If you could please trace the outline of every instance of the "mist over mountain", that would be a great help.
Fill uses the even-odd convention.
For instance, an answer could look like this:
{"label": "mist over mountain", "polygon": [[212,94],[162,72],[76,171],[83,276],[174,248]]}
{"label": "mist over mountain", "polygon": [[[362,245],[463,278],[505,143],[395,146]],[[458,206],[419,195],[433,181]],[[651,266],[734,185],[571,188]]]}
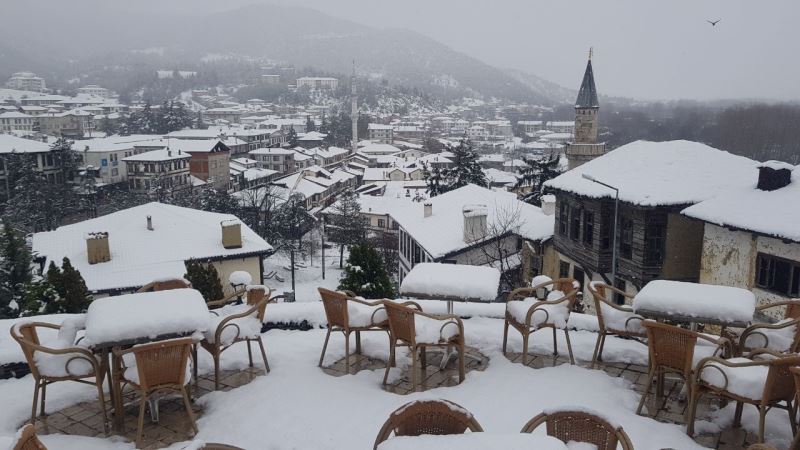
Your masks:
{"label": "mist over mountain", "polygon": [[[79,70],[82,61],[103,61],[105,57],[117,64],[132,50],[159,49],[151,56],[155,60],[189,63],[197,62],[209,54],[234,54],[268,58],[332,73],[349,74],[354,59],[360,74],[423,90],[435,94],[495,97],[544,104],[551,104],[571,100],[572,92],[534,75],[518,71],[507,72],[452,49],[422,34],[402,29],[387,29],[367,26],[330,16],[309,8],[268,5],[245,6],[225,11],[197,9],[185,13],[175,8],[159,8],[155,2],[152,9],[129,10],[122,4],[94,0],[56,3],[37,0],[22,2],[12,1],[0,30],[0,78],[20,69],[65,76],[64,70]],[[32,22],[36,22],[37,32],[32,34],[28,28]],[[49,14],[38,13],[46,5]],[[142,53],[137,53],[135,59],[143,58]]]}

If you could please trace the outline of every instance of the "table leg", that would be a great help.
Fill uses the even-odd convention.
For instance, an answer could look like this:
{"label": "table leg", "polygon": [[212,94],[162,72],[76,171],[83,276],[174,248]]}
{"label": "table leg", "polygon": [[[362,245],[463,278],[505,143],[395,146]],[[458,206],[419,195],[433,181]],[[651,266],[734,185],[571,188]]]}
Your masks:
{"label": "table leg", "polygon": [[113,410],[113,430],[120,433],[124,433],[124,416],[122,392],[119,382],[121,375],[121,368],[120,359],[112,350],[111,357],[111,375],[110,386]]}

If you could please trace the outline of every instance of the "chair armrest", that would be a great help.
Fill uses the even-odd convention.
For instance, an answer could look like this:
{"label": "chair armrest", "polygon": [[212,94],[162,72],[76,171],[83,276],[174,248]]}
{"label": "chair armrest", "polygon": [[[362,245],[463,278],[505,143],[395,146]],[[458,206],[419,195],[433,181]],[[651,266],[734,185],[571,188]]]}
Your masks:
{"label": "chair armrest", "polygon": [[702,372],[707,369],[711,368],[716,370],[721,374],[725,381],[724,386],[720,389],[727,390],[729,381],[727,376],[723,370],[715,365],[720,365],[732,368],[760,366],[770,365],[770,360],[753,360],[746,362],[732,362],[717,356],[712,356],[701,359],[695,367],[695,383],[705,383],[702,379]]}
{"label": "chair armrest", "polygon": [[235,340],[240,335],[240,328],[236,323],[232,323],[233,320],[250,316],[257,312],[263,303],[268,303],[270,299],[265,297],[260,301],[243,312],[229,315],[224,318],[218,325],[215,331],[215,344],[219,345],[221,336],[225,329],[229,327],[236,328],[237,331]]}
{"label": "chair armrest", "polygon": [[449,325],[453,325],[457,326],[458,330],[458,335],[463,339],[464,334],[463,327],[463,322],[461,318],[457,315],[453,314],[430,314],[415,310],[414,314],[440,321],[444,322],[439,331],[440,340],[443,340],[442,333],[445,327]]}
{"label": "chair armrest", "polygon": [[215,300],[206,302],[207,306],[223,306],[244,295],[246,295],[246,290],[239,290],[227,296],[222,299]]}
{"label": "chair armrest", "polygon": [[[541,307],[548,305],[557,305],[570,302],[572,293],[571,293],[559,299],[555,300],[538,301],[531,306],[528,310],[526,317],[526,321],[525,325],[529,327],[531,326],[531,320],[535,312],[540,311],[545,313],[545,318],[544,323],[549,322],[549,312]],[[571,308],[568,307],[568,315]]]}
{"label": "chair armrest", "polygon": [[714,355],[715,357],[719,350],[723,350],[723,355],[731,355],[733,351],[732,343],[728,338],[722,337],[714,338],[710,336],[698,332],[694,332],[697,339],[701,339],[716,345],[718,350],[715,350]]}
{"label": "chair armrest", "polygon": [[800,300],[784,300],[782,301],[778,301],[756,306],[756,311],[762,311],[776,307],[783,306],[800,305]]}
{"label": "chair armrest", "polygon": [[764,345],[760,346],[766,348],[769,344],[769,337],[761,330],[777,330],[800,325],[800,320],[794,319],[785,323],[777,324],[759,323],[751,325],[744,330],[739,337],[739,348],[744,349],[749,348],[745,345],[748,338],[754,335],[760,335],[764,340]]}

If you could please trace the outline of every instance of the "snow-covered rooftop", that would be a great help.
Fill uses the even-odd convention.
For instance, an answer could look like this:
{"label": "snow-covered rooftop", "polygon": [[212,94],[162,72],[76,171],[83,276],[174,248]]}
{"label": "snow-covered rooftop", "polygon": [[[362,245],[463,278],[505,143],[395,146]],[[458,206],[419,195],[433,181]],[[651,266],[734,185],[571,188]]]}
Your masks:
{"label": "snow-covered rooftop", "polygon": [[161,149],[159,150],[154,150],[123,158],[123,161],[130,162],[159,162],[192,158],[190,154],[182,152],[178,150],[173,150]]}
{"label": "snow-covered rooftop", "polygon": [[680,140],[661,142],[637,141],[620,147],[561,175],[547,182],[545,186],[590,198],[614,198],[614,191],[583,177],[585,174],[619,189],[619,197],[621,201],[643,206],[684,205],[697,203],[731,190],[754,185],[756,177],[755,161],[695,142]]}
{"label": "snow-covered rooftop", "polygon": [[[207,212],[170,205],[152,202],[89,220],[60,227],[54,231],[37,233],[33,237],[33,251],[46,259],[46,264],[53,260],[59,263],[66,256],[81,273],[89,289],[95,291],[139,287],[157,278],[182,277],[185,273],[184,260],[215,258],[270,252],[272,247],[248,227],[242,223],[242,248],[224,249],[221,240],[221,221],[235,219],[232,215]],[[111,261],[94,264],[88,264],[85,236],[88,232],[108,231]],[[147,230],[146,217],[152,216],[153,230]]]}
{"label": "snow-covered rooftop", "polygon": [[46,143],[29,139],[20,138],[9,134],[0,134],[0,154],[5,153],[10,153],[14,152],[21,153],[35,153],[50,152],[50,146]]}
{"label": "snow-covered rooftop", "polygon": [[[714,197],[689,207],[682,211],[684,215],[719,225],[737,228],[793,241],[800,242],[800,209],[796,206],[800,204],[800,169],[794,168],[790,185],[771,191],[757,190],[755,181],[757,171],[754,167],[746,180],[750,182]],[[793,166],[782,163],[769,165],[775,168],[788,168]]]}

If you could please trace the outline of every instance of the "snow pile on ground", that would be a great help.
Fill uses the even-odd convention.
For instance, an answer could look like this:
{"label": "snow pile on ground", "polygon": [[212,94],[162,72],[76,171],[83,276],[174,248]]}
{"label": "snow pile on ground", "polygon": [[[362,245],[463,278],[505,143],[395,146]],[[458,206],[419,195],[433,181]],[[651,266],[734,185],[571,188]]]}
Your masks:
{"label": "snow pile on ground", "polygon": [[403,436],[390,438],[379,446],[378,450],[438,450],[446,448],[465,450],[483,450],[491,448],[509,450],[527,450],[531,449],[546,450],[559,450],[570,449],[578,447],[569,447],[558,439],[548,436],[534,435],[526,433],[514,433],[504,434],[480,432],[451,436],[426,435],[419,437],[409,437]]}
{"label": "snow pile on ground", "polygon": [[755,297],[753,293],[747,290],[733,287],[663,280],[655,280],[648,283],[634,298],[633,305],[635,311],[643,310],[673,315],[678,315],[692,317],[709,317],[728,322],[751,322],[755,311]]}
{"label": "snow pile on ground", "polygon": [[497,296],[500,277],[500,273],[497,269],[490,267],[434,263],[419,263],[404,278],[400,287],[401,295],[408,296],[435,297],[462,299],[476,301],[494,301]]}

